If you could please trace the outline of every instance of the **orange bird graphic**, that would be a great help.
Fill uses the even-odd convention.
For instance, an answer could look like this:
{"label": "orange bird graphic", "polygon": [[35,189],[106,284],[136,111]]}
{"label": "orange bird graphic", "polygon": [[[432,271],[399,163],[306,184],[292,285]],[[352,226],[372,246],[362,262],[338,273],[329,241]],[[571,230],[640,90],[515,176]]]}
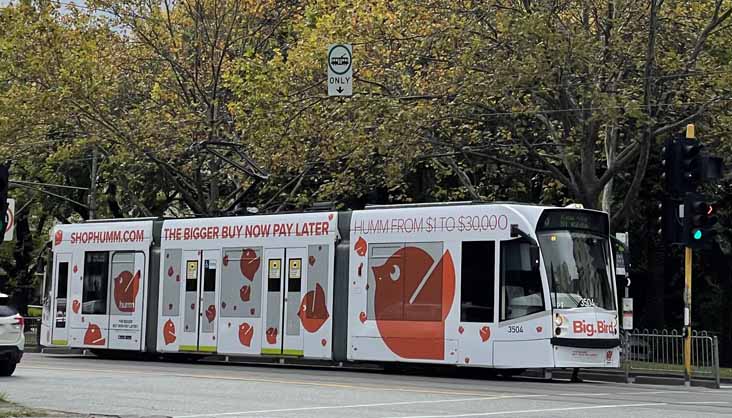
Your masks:
{"label": "orange bird graphic", "polygon": [[381,337],[389,349],[400,357],[415,359],[444,359],[444,347],[445,321],[453,302],[455,287],[455,269],[451,254],[447,250],[437,262],[425,251],[417,247],[405,247],[396,251],[383,265],[372,267],[376,285],[374,302],[375,318]]}

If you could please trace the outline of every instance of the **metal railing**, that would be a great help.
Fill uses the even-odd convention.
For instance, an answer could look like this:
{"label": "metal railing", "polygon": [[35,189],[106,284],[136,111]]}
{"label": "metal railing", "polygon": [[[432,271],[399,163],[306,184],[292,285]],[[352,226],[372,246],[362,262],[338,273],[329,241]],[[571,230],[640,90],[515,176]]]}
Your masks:
{"label": "metal railing", "polygon": [[[634,382],[634,373],[650,372],[667,374],[675,376],[685,377],[684,358],[684,336],[675,330],[645,330],[639,331],[625,332],[623,336],[623,344],[622,365],[624,369],[626,382]],[[711,379],[718,389],[720,385],[719,354],[718,340],[716,336],[711,336],[705,331],[698,332],[694,331],[692,335],[691,354],[691,365],[692,371],[690,379]]]}
{"label": "metal railing", "polygon": [[25,327],[24,325],[25,344],[26,350],[36,348],[40,348],[40,337],[41,317],[25,317],[24,319]]}

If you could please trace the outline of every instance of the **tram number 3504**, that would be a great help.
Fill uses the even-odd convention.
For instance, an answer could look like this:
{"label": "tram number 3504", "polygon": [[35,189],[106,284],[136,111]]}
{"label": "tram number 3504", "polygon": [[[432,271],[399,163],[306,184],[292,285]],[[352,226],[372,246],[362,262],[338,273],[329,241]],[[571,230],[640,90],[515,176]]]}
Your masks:
{"label": "tram number 3504", "polygon": [[509,325],[507,331],[510,334],[522,333],[524,332],[523,327],[522,325]]}

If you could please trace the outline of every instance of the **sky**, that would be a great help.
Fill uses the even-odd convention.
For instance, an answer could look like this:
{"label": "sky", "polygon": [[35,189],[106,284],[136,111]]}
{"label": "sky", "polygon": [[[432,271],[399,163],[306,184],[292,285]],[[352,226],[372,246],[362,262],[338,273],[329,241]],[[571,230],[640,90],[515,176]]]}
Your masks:
{"label": "sky", "polygon": [[[84,4],[84,0],[51,0],[58,3],[74,3],[82,5]],[[6,6],[12,2],[14,0],[0,0],[0,7]],[[66,7],[62,7],[63,10]]]}

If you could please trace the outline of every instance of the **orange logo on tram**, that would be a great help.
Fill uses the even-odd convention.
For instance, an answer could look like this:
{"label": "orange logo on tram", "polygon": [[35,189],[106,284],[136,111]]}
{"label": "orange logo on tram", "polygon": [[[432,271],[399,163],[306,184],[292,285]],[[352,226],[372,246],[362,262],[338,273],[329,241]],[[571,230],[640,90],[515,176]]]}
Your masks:
{"label": "orange logo on tram", "polygon": [[97,324],[89,323],[88,327],[85,333],[84,340],[84,345],[105,345],[106,341],[102,334],[102,330]]}
{"label": "orange logo on tram", "polygon": [[114,288],[113,295],[116,307],[121,312],[129,313],[131,312],[135,312],[135,301],[139,291],[141,271],[139,269],[134,276],[128,271],[121,272],[114,280]]}
{"label": "orange logo on tram", "polygon": [[374,300],[375,319],[382,339],[390,350],[403,358],[422,359],[444,359],[444,349],[445,321],[453,302],[455,287],[455,269],[452,257],[449,251],[445,251],[440,260],[436,262],[426,251],[417,247],[405,247],[396,251],[383,265],[372,267],[376,285]]}
{"label": "orange logo on tram", "polygon": [[327,309],[326,298],[325,292],[319,283],[316,283],[315,290],[307,292],[301,301],[300,308],[297,314],[300,319],[303,326],[308,332],[313,333],[322,327],[329,317],[329,313]]}

